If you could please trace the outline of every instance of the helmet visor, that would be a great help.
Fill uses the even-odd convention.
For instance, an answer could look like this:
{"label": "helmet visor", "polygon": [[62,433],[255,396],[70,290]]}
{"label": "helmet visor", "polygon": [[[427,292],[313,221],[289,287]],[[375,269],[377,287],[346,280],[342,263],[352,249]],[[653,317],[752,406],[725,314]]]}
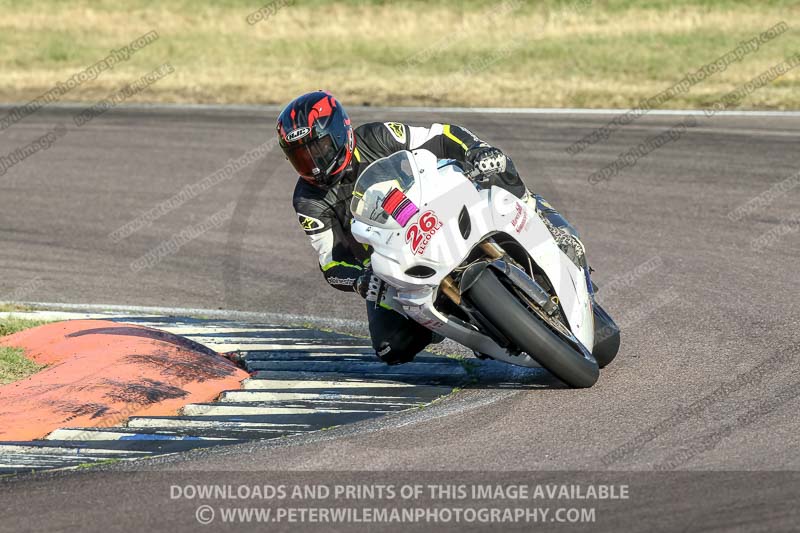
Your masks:
{"label": "helmet visor", "polygon": [[331,135],[327,135],[313,140],[306,143],[295,146],[288,150],[286,154],[288,159],[298,173],[303,177],[317,181],[325,175],[336,161],[338,156],[339,149],[335,146]]}

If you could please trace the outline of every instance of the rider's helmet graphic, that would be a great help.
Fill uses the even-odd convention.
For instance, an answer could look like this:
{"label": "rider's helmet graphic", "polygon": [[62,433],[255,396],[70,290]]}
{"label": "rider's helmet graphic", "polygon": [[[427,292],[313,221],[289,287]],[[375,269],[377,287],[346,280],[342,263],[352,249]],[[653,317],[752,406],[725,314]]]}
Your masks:
{"label": "rider's helmet graphic", "polygon": [[278,117],[277,128],[281,147],[290,162],[303,179],[317,186],[325,188],[332,186],[342,178],[352,159],[355,142],[350,119],[341,104],[328,92],[318,91],[300,96],[287,105]]}

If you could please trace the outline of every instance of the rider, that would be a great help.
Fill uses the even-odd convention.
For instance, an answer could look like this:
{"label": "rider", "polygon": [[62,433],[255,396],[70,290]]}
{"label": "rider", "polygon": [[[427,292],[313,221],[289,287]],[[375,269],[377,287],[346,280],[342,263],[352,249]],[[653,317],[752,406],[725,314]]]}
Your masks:
{"label": "rider", "polygon": [[571,226],[539,196],[528,192],[512,162],[502,151],[489,145],[462,126],[435,123],[427,127],[417,127],[395,122],[372,122],[354,128],[342,105],[328,92],[318,91],[300,96],[287,105],[278,118],[277,127],[280,145],[289,161],[300,176],[293,195],[293,204],[301,225],[318,255],[320,267],[327,282],[336,289],[358,293],[367,300],[369,328],[373,346],[379,358],[390,365],[409,362],[433,340],[432,331],[376,302],[381,280],[372,275],[369,251],[354,239],[350,231],[352,217],[349,206],[356,179],[373,161],[402,150],[427,149],[441,159],[456,159],[465,169],[478,168],[484,177],[491,176],[493,183],[523,199],[545,216],[558,230],[562,239],[572,240],[582,257],[583,248]]}

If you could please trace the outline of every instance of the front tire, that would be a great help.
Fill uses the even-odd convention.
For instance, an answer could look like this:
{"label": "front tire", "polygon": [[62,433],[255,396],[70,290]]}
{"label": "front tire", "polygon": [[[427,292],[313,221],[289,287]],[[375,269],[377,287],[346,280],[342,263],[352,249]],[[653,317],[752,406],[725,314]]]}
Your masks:
{"label": "front tire", "polygon": [[595,325],[593,355],[597,361],[600,368],[603,368],[614,360],[618,352],[620,345],[620,331],[618,326],[603,308],[594,301],[593,307],[594,321]]}
{"label": "front tire", "polygon": [[487,267],[467,292],[467,296],[481,313],[518,348],[527,353],[560,380],[572,387],[579,388],[591,387],[599,378],[599,369],[597,364],[585,359],[582,355],[531,313],[500,281],[492,270]]}

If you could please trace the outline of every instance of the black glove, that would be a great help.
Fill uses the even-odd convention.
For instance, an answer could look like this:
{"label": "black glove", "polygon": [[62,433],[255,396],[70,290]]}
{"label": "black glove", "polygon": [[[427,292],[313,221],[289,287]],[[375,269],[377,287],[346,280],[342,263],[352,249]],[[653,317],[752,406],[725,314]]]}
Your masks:
{"label": "black glove", "polygon": [[507,163],[507,159],[504,153],[499,149],[483,143],[472,145],[467,151],[465,157],[467,162],[480,171],[483,176],[489,176],[505,172]]}
{"label": "black glove", "polygon": [[370,265],[363,271],[362,275],[358,277],[354,283],[354,290],[366,300],[369,301],[377,302],[383,283],[378,277],[373,274],[372,266]]}

